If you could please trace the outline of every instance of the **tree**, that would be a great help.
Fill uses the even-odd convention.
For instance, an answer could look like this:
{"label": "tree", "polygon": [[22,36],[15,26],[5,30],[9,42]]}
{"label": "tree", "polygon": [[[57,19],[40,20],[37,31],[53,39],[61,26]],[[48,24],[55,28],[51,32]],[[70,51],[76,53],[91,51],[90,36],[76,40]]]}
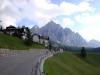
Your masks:
{"label": "tree", "polygon": [[50,41],[49,42],[49,48],[50,52],[52,48],[52,45]]}
{"label": "tree", "polygon": [[0,24],[0,31],[4,30],[3,29],[3,28]]}
{"label": "tree", "polygon": [[87,53],[85,49],[85,47],[82,47],[80,55],[82,58],[86,58],[87,57]]}
{"label": "tree", "polygon": [[3,29],[2,25],[2,21],[0,19],[0,31],[4,30]]}
{"label": "tree", "polygon": [[27,30],[26,34],[27,34],[25,41],[25,44],[29,46],[33,44],[32,40],[32,36],[29,28],[26,28],[26,32]]}

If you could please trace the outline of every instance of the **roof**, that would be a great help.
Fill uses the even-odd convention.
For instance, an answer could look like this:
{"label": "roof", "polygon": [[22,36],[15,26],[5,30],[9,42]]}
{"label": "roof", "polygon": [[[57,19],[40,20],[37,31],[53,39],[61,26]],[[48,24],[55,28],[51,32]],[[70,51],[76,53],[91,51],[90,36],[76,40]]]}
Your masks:
{"label": "roof", "polygon": [[33,36],[39,36],[41,38],[39,39],[44,39],[49,40],[49,37],[48,36],[44,36],[37,34],[33,34]]}
{"label": "roof", "polygon": [[38,35],[36,36],[41,36],[38,34],[33,34],[33,36]]}
{"label": "roof", "polygon": [[47,36],[40,36],[41,39],[44,39],[49,40],[49,37]]}
{"label": "roof", "polygon": [[11,25],[5,28],[8,29],[15,29],[17,28]]}
{"label": "roof", "polygon": [[40,39],[40,35],[38,34],[34,34],[31,36],[35,37],[33,36],[38,36]]}

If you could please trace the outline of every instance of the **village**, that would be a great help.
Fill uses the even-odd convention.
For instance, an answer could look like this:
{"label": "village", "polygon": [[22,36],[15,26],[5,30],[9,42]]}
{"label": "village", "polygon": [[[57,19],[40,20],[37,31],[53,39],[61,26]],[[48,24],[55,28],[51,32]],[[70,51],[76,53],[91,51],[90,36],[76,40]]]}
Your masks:
{"label": "village", "polygon": [[32,42],[35,43],[41,44],[45,46],[46,47],[50,46],[49,45],[49,37],[48,36],[44,36],[39,34],[31,34],[31,32],[29,28],[24,26],[20,27],[16,27],[12,25],[9,26],[4,29],[3,29],[1,25],[0,29],[0,33],[2,33],[10,36],[14,36],[19,38],[23,40],[28,40],[26,39],[31,38]]}

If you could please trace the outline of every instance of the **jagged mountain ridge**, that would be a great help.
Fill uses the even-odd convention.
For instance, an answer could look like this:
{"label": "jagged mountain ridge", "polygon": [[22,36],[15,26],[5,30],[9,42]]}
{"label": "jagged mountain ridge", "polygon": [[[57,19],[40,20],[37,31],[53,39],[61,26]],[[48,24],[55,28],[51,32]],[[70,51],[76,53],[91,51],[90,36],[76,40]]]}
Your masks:
{"label": "jagged mountain ridge", "polygon": [[86,46],[84,47],[90,46],[86,40],[82,37],[81,36],[79,33],[76,33],[71,30],[72,29],[67,28],[63,29],[60,25],[55,23],[56,22],[51,21],[49,22],[45,25],[42,27],[41,28],[37,27],[36,26],[31,29],[32,33],[37,33],[42,35],[46,35],[50,37],[50,41],[51,40],[55,42],[60,43],[64,45],[71,46],[75,46],[79,47]]}
{"label": "jagged mountain ridge", "polygon": [[35,26],[31,28],[32,35],[33,34],[39,34],[39,29],[40,29],[36,24]]}

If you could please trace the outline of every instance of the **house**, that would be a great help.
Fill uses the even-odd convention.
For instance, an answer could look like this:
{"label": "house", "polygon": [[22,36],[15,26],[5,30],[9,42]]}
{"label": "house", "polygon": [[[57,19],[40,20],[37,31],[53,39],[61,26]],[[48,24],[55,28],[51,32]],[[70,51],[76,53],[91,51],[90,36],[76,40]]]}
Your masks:
{"label": "house", "polygon": [[64,51],[61,47],[59,51],[61,52],[59,53],[61,53],[65,52]]}
{"label": "house", "polygon": [[38,34],[33,34],[33,37],[32,35],[33,42],[42,44],[46,47],[48,47],[49,43],[49,37],[47,36],[42,36]]}
{"label": "house", "polygon": [[32,36],[33,42],[38,43],[40,43],[40,35],[36,34],[33,34]]}
{"label": "house", "polygon": [[16,31],[16,27],[15,27],[11,25],[8,27],[7,26],[5,30],[4,28],[4,32],[9,35],[14,35],[15,31]]}
{"label": "house", "polygon": [[27,35],[29,32],[30,31],[28,27],[23,26],[22,28],[19,27],[17,28],[11,25],[7,27],[5,28],[7,29],[3,29],[2,32],[9,35],[19,37],[17,38],[22,38],[23,40],[27,39]]}
{"label": "house", "polygon": [[27,39],[27,35],[30,31],[28,27],[22,26],[24,27],[20,28],[21,32],[19,33],[21,33],[21,37],[23,40]]}
{"label": "house", "polygon": [[44,44],[45,47],[48,47],[49,43],[49,37],[47,36],[40,36],[40,44]]}

